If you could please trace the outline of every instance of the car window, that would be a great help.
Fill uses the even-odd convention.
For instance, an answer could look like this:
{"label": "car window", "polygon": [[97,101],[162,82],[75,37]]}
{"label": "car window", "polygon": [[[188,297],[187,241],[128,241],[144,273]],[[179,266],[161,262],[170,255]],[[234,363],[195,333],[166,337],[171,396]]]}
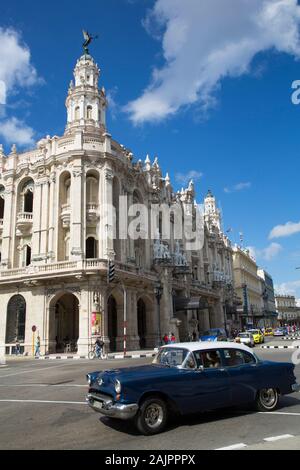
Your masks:
{"label": "car window", "polygon": [[194,352],[194,355],[196,359],[198,369],[201,365],[202,366],[206,369],[214,368],[218,368],[221,367],[221,356],[219,351],[217,350],[209,350],[205,351],[201,350],[203,351],[198,351]]}
{"label": "car window", "polygon": [[153,363],[158,364],[166,365],[175,367],[180,366],[182,365],[189,351],[183,348],[173,348],[163,347],[159,352],[155,358],[154,357]]}
{"label": "car window", "polygon": [[248,352],[236,349],[225,349],[223,350],[227,367],[233,367],[245,364],[256,363],[254,356]]}
{"label": "car window", "polygon": [[194,369],[196,368],[196,364],[195,360],[194,355],[190,352],[187,357],[184,363],[184,368],[187,369]]}

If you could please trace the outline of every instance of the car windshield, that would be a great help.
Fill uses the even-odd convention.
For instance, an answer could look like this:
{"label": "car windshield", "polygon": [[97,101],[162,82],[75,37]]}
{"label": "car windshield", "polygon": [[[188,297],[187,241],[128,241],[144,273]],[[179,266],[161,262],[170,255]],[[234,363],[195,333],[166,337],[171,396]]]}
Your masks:
{"label": "car windshield", "polygon": [[258,334],[261,332],[258,330],[250,330],[248,331],[252,334]]}
{"label": "car windshield", "polygon": [[250,334],[248,333],[240,333],[238,336],[242,338],[249,338]]}
{"label": "car windshield", "polygon": [[152,364],[157,364],[164,365],[172,367],[177,367],[182,365],[186,357],[189,352],[187,349],[182,348],[166,347],[167,348],[162,348],[154,359]]}

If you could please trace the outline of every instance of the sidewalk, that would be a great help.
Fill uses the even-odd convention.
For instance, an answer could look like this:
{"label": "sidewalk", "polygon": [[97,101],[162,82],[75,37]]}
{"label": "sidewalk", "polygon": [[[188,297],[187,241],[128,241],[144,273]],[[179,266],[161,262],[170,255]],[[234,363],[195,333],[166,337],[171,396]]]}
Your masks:
{"label": "sidewalk", "polygon": [[[56,354],[42,355],[38,357],[28,356],[17,356],[13,355],[4,357],[6,361],[15,360],[33,360],[31,359],[40,360],[76,360],[89,359],[87,355],[80,356],[75,353],[74,354],[70,353],[66,354],[67,353],[58,353]],[[128,359],[149,358],[153,358],[156,354],[157,350],[140,350],[136,351],[127,351],[125,357],[123,353],[124,352],[108,353],[107,358],[103,360],[113,360]]]}

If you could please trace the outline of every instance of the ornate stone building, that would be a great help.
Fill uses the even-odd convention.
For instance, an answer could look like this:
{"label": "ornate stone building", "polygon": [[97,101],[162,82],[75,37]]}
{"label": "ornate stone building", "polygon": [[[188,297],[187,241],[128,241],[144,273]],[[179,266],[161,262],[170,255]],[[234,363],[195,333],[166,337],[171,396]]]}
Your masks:
{"label": "ornate stone building", "polygon": [[[36,327],[35,337],[40,335],[42,353],[76,351],[81,355],[86,354],[96,334],[101,334],[110,350],[122,350],[124,335],[124,310],[126,314],[127,349],[153,348],[164,333],[171,331],[181,340],[210,327],[223,326],[232,303],[232,259],[230,241],[222,234],[219,211],[210,192],[205,200],[204,247],[194,250],[186,250],[185,240],[175,240],[173,231],[168,241],[164,241],[158,219],[158,237],[133,239],[127,236],[127,228],[121,227],[119,215],[135,204],[141,203],[148,208],[154,203],[183,206],[190,203],[193,215],[196,207],[194,186],[192,181],[185,190],[174,194],[168,174],[164,178],[157,160],[135,161],[131,152],[112,138],[106,127],[106,112],[107,102],[104,88],[99,88],[100,69],[89,54],[83,54],[77,62],[66,100],[67,122],[64,136],[45,137],[37,143],[36,149],[21,153],[13,146],[9,155],[5,155],[0,146],[0,235],[1,257],[0,284],[0,353],[11,353],[17,340],[21,342],[23,351],[31,354],[33,337],[32,326]],[[108,260],[114,260],[116,280],[109,284],[107,276]],[[128,223],[134,218],[129,214],[126,218]]]}

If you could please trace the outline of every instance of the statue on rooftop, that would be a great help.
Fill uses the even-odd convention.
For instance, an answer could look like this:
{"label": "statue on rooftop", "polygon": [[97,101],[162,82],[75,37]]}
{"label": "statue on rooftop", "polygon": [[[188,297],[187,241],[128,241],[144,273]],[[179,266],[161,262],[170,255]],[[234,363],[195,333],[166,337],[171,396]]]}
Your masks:
{"label": "statue on rooftop", "polygon": [[92,41],[93,40],[98,38],[98,35],[94,36],[94,37],[89,34],[88,31],[83,30],[82,32],[83,32],[84,41],[83,45],[82,45],[86,56],[87,55],[89,54],[88,46]]}

